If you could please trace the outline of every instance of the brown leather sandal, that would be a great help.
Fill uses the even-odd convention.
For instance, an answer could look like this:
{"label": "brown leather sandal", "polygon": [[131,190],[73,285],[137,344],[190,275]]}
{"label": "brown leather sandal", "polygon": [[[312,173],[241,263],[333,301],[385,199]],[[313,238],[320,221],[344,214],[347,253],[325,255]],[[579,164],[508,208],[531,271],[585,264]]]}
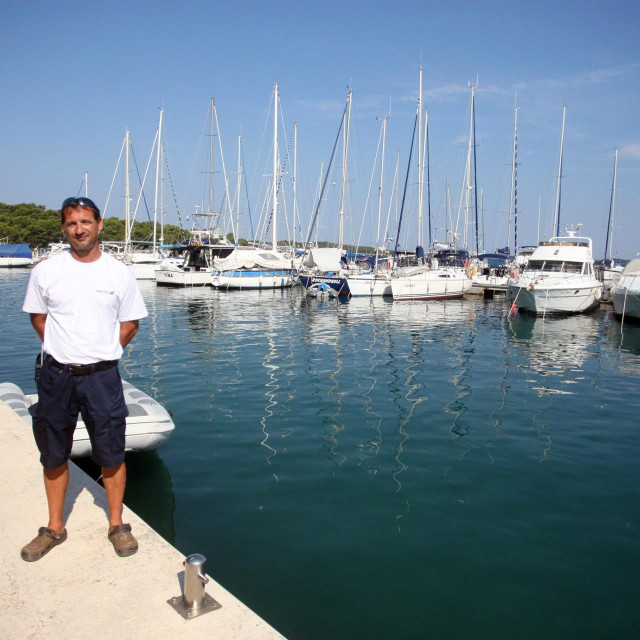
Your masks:
{"label": "brown leather sandal", "polygon": [[121,557],[126,557],[135,554],[138,549],[138,544],[131,532],[131,524],[121,524],[119,525],[115,525],[109,529],[108,538],[110,540],[114,547],[116,554]]}
{"label": "brown leather sandal", "polygon": [[38,531],[38,536],[34,538],[31,542],[24,546],[21,551],[21,558],[28,562],[37,561],[45,555],[54,547],[66,541],[67,537],[67,533],[66,528],[62,534],[57,534],[54,530],[47,527],[40,527]]}

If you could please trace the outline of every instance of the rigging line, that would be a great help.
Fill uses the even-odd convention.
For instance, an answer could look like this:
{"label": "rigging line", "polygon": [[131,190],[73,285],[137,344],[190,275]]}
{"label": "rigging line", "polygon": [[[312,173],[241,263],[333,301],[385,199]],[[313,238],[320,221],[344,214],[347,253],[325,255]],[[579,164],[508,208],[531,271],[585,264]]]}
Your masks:
{"label": "rigging line", "polygon": [[324,193],[328,179],[338,143],[340,138],[340,134],[342,129],[349,102],[348,99],[341,117],[340,124],[336,137],[333,148],[328,167],[327,168],[318,200],[314,214],[310,225],[305,243],[302,261],[304,259],[308,250],[309,241],[315,225],[321,204],[323,200]]}
{"label": "rigging line", "polygon": [[404,208],[410,171],[413,150],[416,130],[419,114],[416,113],[409,156],[402,199],[395,242],[393,259],[394,267],[397,262],[398,247],[401,228]]}
{"label": "rigging line", "polygon": [[[245,179],[244,182],[246,199],[250,225],[251,235],[252,238],[256,236],[254,234],[253,221],[251,211],[248,188],[248,180]],[[244,157],[244,149],[241,148],[241,162],[243,170],[246,176],[246,167]],[[238,232],[238,240],[239,238],[239,229]]]}
{"label": "rigging line", "polygon": [[[361,242],[364,226],[366,214],[369,207],[375,172],[378,162],[378,158],[381,151],[384,130],[381,126],[373,167],[371,173],[370,180],[363,212],[362,216],[360,229],[357,241],[356,252],[357,254]],[[376,246],[379,246],[379,236],[376,240]]]}
{"label": "rigging line", "polygon": [[[284,174],[289,160],[290,154],[289,152],[292,144],[293,139],[294,131],[292,130],[288,143],[286,147],[286,151],[282,165],[279,171],[279,176],[277,184],[276,194],[276,198],[280,194],[282,186]],[[265,225],[265,240],[266,242],[266,237],[269,232],[273,215],[273,205],[270,211],[270,213]],[[274,177],[274,183],[275,181],[275,175]]]}
{"label": "rigging line", "polygon": [[131,154],[133,158],[137,176],[141,187],[141,193],[149,221],[151,223],[151,218],[143,187],[143,183],[141,179],[133,147],[131,144]]}
{"label": "rigging line", "polygon": [[172,194],[178,217],[179,225],[182,232],[184,229],[178,204],[175,190],[173,181],[168,162],[167,153],[163,154],[165,163],[166,170],[169,177],[169,181]]}
{"label": "rigging line", "polygon": [[120,152],[110,187],[104,209],[103,214],[103,218],[106,214],[108,207],[116,176],[118,172],[120,161],[121,161],[126,141],[126,135],[122,143]]}
{"label": "rigging line", "polygon": [[77,196],[79,196],[83,186],[85,182],[84,177],[83,178],[80,184],[77,194]]}

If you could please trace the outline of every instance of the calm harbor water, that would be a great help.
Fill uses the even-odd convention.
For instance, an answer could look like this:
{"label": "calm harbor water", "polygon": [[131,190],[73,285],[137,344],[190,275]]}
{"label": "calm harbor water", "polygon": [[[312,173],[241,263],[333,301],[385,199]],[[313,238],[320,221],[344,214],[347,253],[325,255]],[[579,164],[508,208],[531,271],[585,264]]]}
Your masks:
{"label": "calm harbor water", "polygon": [[[122,375],[172,410],[177,431],[158,452],[128,455],[129,483],[125,502],[185,554],[204,553],[208,572],[285,635],[293,639],[364,638],[568,638],[637,637],[640,632],[640,428],[640,327],[621,323],[608,311],[573,317],[540,319],[519,314],[510,319],[504,300],[395,303],[385,300],[306,300],[300,290],[269,292],[226,292],[164,289],[143,281],[141,286],[150,314],[122,361]],[[3,311],[0,321],[0,378],[33,392],[33,362],[40,345],[21,309],[28,271],[3,271],[0,276]]]}

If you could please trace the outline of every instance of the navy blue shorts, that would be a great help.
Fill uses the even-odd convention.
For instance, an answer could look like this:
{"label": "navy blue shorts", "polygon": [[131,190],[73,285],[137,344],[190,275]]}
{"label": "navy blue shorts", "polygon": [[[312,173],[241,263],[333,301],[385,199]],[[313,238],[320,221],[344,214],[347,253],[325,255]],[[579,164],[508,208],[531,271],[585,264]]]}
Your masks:
{"label": "navy blue shorts", "polygon": [[101,371],[96,371],[87,375],[76,376],[51,364],[49,357],[45,357],[38,382],[38,402],[31,408],[34,435],[40,454],[40,461],[45,469],[53,469],[63,464],[69,459],[77,420],[80,413],[87,428],[92,447],[92,461],[103,467],[116,467],[124,460],[127,407],[125,403],[119,371],[117,366]]}

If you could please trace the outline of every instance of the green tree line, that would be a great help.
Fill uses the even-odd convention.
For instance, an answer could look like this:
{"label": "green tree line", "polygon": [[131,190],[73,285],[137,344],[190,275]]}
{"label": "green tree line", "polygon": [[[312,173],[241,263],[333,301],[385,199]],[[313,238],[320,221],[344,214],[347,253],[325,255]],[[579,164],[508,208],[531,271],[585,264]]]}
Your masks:
{"label": "green tree line", "polygon": [[[43,205],[37,205],[32,203],[10,204],[0,203],[0,238],[11,244],[27,244],[33,249],[46,247],[53,242],[65,241],[61,231],[60,216],[59,210],[46,209]],[[108,217],[103,220],[103,229],[99,236],[102,241],[124,241],[125,229],[125,221],[115,217]],[[135,241],[147,241],[152,240],[153,232],[153,222],[134,222],[131,238]],[[170,244],[182,241],[187,235],[181,228],[174,225],[164,225],[164,243]]]}

